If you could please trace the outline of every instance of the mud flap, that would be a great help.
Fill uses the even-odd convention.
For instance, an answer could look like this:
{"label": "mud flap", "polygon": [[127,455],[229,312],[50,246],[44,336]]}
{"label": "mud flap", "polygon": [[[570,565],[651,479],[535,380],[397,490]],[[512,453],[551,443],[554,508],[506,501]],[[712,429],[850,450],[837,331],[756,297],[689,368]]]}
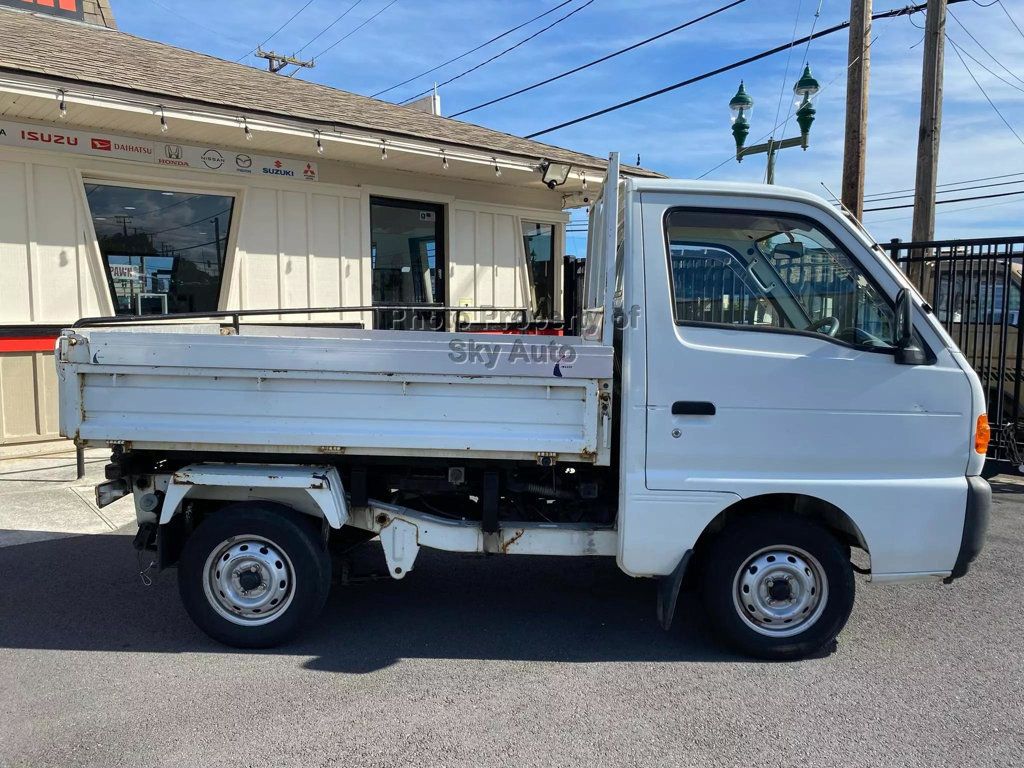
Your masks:
{"label": "mud flap", "polygon": [[672,573],[660,579],[657,598],[657,614],[658,620],[664,630],[669,630],[673,622],[678,596],[686,570],[687,566],[692,554],[692,550],[687,550],[682,557]]}

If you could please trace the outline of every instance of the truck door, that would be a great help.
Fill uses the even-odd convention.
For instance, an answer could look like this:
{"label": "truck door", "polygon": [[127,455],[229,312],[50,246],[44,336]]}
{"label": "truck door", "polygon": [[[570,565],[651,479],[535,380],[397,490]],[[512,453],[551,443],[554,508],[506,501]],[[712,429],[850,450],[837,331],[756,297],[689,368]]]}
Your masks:
{"label": "truck door", "polygon": [[797,488],[829,499],[827,487],[847,489],[859,484],[881,494],[888,479],[911,480],[891,487],[885,506],[924,503],[912,487],[919,478],[963,478],[970,434],[970,393],[967,379],[946,350],[933,343],[935,363],[916,366],[896,364],[893,350],[895,280],[843,223],[810,204],[787,199],[721,197],[730,207],[706,208],[708,197],[642,193],[646,292],[647,392],[646,485],[651,490],[728,490],[747,496]]}

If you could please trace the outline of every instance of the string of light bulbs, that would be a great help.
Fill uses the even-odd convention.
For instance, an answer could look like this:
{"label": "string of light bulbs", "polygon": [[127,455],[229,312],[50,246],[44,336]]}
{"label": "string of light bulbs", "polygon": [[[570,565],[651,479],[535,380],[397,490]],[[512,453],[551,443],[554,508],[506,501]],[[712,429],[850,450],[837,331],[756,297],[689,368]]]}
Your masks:
{"label": "string of light bulbs", "polygon": [[[84,90],[74,91],[59,86],[54,92],[60,120],[68,120],[69,102],[93,103],[100,100],[107,106],[115,105],[140,107],[152,113],[157,118],[159,131],[164,134],[171,133],[171,121],[167,115],[181,119],[233,121],[240,127],[245,141],[253,141],[257,128],[294,134],[309,131],[315,152],[321,156],[327,153],[326,142],[333,141],[362,146],[375,146],[379,148],[381,162],[389,160],[389,150],[421,155],[433,154],[440,159],[441,169],[447,171],[452,161],[457,161],[492,167],[496,178],[502,178],[503,168],[534,173],[542,170],[543,160],[503,158],[493,154],[479,154],[427,145],[401,139],[377,137],[367,134],[339,130],[335,127],[304,128],[282,121],[277,125],[266,123],[262,125],[251,123],[247,115],[227,116],[222,113],[206,112],[180,107],[91,93]],[[577,170],[576,174],[584,190],[587,189],[587,175],[585,170]],[[21,89],[26,89],[26,82],[15,81]],[[5,84],[0,79],[0,89]],[[33,95],[40,89],[36,88]]]}

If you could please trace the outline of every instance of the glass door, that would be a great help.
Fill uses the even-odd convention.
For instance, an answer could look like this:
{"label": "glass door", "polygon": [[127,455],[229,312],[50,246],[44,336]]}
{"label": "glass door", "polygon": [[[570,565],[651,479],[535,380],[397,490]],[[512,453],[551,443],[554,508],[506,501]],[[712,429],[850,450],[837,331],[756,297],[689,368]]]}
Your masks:
{"label": "glass door", "polygon": [[445,267],[443,206],[438,204],[374,197],[370,202],[371,234],[372,283],[373,305],[382,307],[374,311],[374,328],[393,330],[444,330],[445,314],[440,308],[445,304],[444,276]]}

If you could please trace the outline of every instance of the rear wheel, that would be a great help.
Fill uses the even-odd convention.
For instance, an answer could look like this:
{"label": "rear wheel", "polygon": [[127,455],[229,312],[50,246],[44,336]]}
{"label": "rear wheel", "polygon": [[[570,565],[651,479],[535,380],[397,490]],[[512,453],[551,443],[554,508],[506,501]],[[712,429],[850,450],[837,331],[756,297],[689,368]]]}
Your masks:
{"label": "rear wheel", "polygon": [[229,645],[246,648],[261,648],[274,646],[292,637],[323,608],[330,586],[330,560],[320,539],[315,519],[276,505],[235,504],[208,516],[186,541],[178,567],[179,590],[185,607],[193,621],[212,638]]}
{"label": "rear wheel", "polygon": [[782,660],[801,658],[814,653],[833,642],[846,623],[852,609],[855,591],[855,583],[846,548],[828,531],[813,521],[793,516],[746,517],[729,525],[712,541],[707,552],[702,591],[707,610],[717,634],[741,652],[761,658]]}

